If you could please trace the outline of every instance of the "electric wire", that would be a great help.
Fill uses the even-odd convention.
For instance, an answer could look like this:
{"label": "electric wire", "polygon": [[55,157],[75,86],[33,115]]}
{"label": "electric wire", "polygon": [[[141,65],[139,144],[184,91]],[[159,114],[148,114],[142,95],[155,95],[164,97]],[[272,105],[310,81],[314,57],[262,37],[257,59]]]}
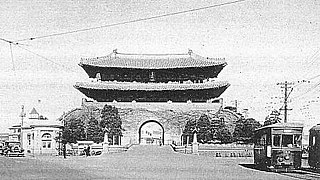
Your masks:
{"label": "electric wire", "polygon": [[320,50],[319,48],[310,58],[309,66],[308,64],[305,68],[306,72],[304,75],[301,75],[304,77],[310,73],[310,71],[306,71],[316,62],[317,58],[319,58],[320,52],[319,54]]}
{"label": "electric wire", "polygon": [[54,64],[62,67],[66,69],[75,73],[79,73],[70,68],[62,64],[56,62],[44,56],[34,52],[30,50],[20,46],[21,45],[18,45],[16,46],[26,51],[39,57]]}
{"label": "electric wire", "polygon": [[15,71],[15,67],[13,55],[12,44],[13,43],[9,43],[10,49],[11,59],[13,71]]}
{"label": "electric wire", "polygon": [[320,82],[317,83],[313,86],[308,89],[306,89],[308,90],[303,93],[292,98],[290,99],[295,100],[296,100],[305,95],[309,93],[310,92],[311,92],[316,89],[316,88],[320,86]]}
{"label": "electric wire", "polygon": [[[304,77],[311,72],[307,70],[316,62],[316,61],[319,57],[320,53],[319,54],[320,50],[319,48],[309,59],[310,59],[308,65],[304,68],[306,72],[303,76]],[[289,98],[293,89],[296,88],[306,82],[308,82],[319,77],[320,77],[320,73],[319,75],[317,75],[302,81],[293,86],[291,91],[287,97],[288,98]],[[302,96],[310,92],[314,89],[318,87],[320,84],[320,83],[317,83],[317,84],[310,88],[305,92],[290,99],[292,100],[292,101],[297,99]]]}
{"label": "electric wire", "polygon": [[164,14],[148,17],[131,20],[121,22],[94,27],[88,28],[80,29],[69,31],[64,32],[56,33],[40,36],[33,37],[17,40],[13,42],[16,42],[29,41],[37,39],[47,38],[56,36],[60,36],[70,34],[76,33],[93,30],[104,28],[117,26],[144,21],[161,18],[166,17],[183,14],[198,11],[213,8],[234,4],[246,1],[247,0],[236,0],[238,1],[234,1],[217,4],[214,5],[197,8],[181,11],[174,12],[170,13]]}
{"label": "electric wire", "polygon": [[[304,68],[306,72],[306,73],[303,74],[302,77],[306,77],[310,72],[311,71],[308,71],[312,65],[317,61],[315,60],[319,60],[316,58],[319,58],[320,52],[319,54],[320,50],[319,48],[310,58],[311,61],[307,64],[310,64],[308,65]],[[320,76],[320,74],[313,77],[309,78],[308,78],[304,81],[299,82],[299,83],[292,87],[297,87],[301,85],[305,82],[307,82],[311,80],[315,79]]]}

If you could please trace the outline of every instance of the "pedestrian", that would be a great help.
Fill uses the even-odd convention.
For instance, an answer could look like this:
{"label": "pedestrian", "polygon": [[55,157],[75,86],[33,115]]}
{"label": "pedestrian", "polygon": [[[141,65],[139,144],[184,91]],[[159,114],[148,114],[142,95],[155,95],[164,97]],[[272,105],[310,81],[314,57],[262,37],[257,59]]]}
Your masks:
{"label": "pedestrian", "polygon": [[90,154],[90,147],[89,145],[86,149],[85,147],[85,153],[87,158]]}

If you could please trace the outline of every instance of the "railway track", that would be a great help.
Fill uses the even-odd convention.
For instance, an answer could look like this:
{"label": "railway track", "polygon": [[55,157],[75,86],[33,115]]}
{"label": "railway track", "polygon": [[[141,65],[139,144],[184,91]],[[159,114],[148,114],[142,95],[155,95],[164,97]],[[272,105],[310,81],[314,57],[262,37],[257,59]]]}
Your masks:
{"label": "railway track", "polygon": [[306,170],[293,170],[289,172],[277,172],[282,175],[291,177],[299,179],[308,180],[319,180],[320,178],[320,173],[317,173]]}

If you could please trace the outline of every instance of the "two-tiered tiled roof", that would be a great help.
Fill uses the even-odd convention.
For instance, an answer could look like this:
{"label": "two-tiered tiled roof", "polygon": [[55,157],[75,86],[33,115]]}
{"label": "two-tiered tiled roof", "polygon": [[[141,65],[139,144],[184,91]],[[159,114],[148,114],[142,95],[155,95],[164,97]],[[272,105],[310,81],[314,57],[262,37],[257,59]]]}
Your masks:
{"label": "two-tiered tiled roof", "polygon": [[160,69],[183,68],[200,67],[223,66],[227,65],[224,58],[213,58],[203,57],[199,55],[193,53],[190,50],[189,53],[183,54],[136,54],[118,53],[115,51],[107,56],[91,58],[82,58],[80,64],[81,65],[88,65],[100,67],[128,68],[147,69]]}

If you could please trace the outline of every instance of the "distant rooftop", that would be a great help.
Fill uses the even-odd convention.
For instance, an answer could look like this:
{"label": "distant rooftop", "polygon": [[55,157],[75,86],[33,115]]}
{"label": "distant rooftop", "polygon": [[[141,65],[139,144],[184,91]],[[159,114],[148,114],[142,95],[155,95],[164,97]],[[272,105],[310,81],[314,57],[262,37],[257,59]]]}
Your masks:
{"label": "distant rooftop", "polygon": [[34,107],[33,108],[30,113],[31,114],[39,114]]}

